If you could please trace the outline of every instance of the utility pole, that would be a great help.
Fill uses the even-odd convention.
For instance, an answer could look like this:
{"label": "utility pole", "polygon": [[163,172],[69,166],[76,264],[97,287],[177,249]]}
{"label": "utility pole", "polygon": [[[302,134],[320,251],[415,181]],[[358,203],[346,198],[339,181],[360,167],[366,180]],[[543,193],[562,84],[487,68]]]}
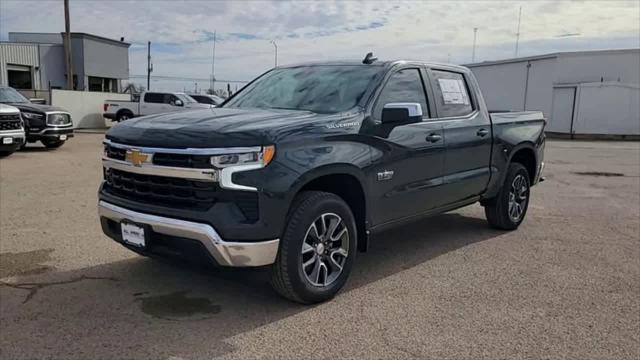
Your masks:
{"label": "utility pole", "polygon": [[212,63],[211,82],[211,93],[214,93],[215,89],[215,60],[216,40],[216,35],[217,31],[215,29],[214,31],[213,46]]}
{"label": "utility pole", "polygon": [[472,57],[472,63],[475,62],[476,51],[477,35],[478,28],[476,27],[473,28],[474,34],[473,42]]}
{"label": "utility pole", "polygon": [[277,56],[278,48],[276,42],[273,40],[271,40],[270,43],[273,44],[275,51],[275,62],[274,60],[275,65],[273,66],[277,67],[278,54]]}
{"label": "utility pole", "polygon": [[151,62],[151,41],[148,41],[147,44],[147,91],[151,90],[151,72],[153,72],[153,65]]}
{"label": "utility pole", "polygon": [[522,13],[522,6],[520,6],[519,11],[518,23],[517,28],[516,36],[515,53],[515,57],[519,56],[518,55],[518,51],[520,34],[521,17]]}
{"label": "utility pole", "polygon": [[71,52],[70,33],[70,27],[69,4],[69,0],[64,0],[65,29],[64,46],[65,56],[65,60],[67,76],[67,90],[73,90],[74,86],[73,77],[73,68]]}

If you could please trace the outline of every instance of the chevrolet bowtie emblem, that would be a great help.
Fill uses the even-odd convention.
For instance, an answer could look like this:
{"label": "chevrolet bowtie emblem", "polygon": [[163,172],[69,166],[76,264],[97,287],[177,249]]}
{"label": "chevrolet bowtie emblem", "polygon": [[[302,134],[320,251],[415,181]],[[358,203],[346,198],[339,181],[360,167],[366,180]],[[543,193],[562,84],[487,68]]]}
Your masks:
{"label": "chevrolet bowtie emblem", "polygon": [[143,153],[136,149],[130,149],[132,150],[127,150],[126,153],[125,160],[135,166],[141,167],[142,163],[146,162],[149,157],[149,154]]}

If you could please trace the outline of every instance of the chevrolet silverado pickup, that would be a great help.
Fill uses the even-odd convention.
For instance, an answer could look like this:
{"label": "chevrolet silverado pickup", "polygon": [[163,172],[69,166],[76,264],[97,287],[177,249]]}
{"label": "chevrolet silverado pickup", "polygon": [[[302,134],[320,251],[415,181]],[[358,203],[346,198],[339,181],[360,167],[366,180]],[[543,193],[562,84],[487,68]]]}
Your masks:
{"label": "chevrolet silverado pickup", "polygon": [[154,114],[202,108],[210,108],[211,104],[203,104],[198,102],[185,93],[146,92],[139,95],[132,96],[131,101],[109,100],[105,101],[103,108],[103,117],[119,122],[135,117]]}
{"label": "chevrolet silverado pickup", "polygon": [[23,123],[20,114],[20,110],[12,106],[6,105],[0,103],[0,157],[5,157],[11,154],[21,147],[25,141],[25,135]]}
{"label": "chevrolet silverado pickup", "polygon": [[49,105],[33,103],[11,87],[4,86],[0,86],[0,103],[14,106],[20,110],[22,119],[24,122],[24,129],[26,137],[26,142],[22,145],[39,141],[48,149],[55,149],[60,147],[70,138],[74,136],[73,124],[70,113],[63,109]]}
{"label": "chevrolet silverado pickup", "polygon": [[541,112],[506,112],[490,114],[474,76],[466,67],[411,61],[372,61],[368,58],[361,62],[315,63],[277,67],[258,77],[217,108],[142,117],[118,124],[106,133],[103,160],[104,178],[99,191],[98,211],[103,231],[109,237],[139,254],[176,256],[232,267],[268,267],[274,289],[286,298],[301,303],[315,303],[331,298],[346,284],[357,252],[367,250],[370,235],[379,231],[479,202],[484,207],[489,226],[514,231],[525,218],[533,184],[540,182],[543,165],[545,121]]}

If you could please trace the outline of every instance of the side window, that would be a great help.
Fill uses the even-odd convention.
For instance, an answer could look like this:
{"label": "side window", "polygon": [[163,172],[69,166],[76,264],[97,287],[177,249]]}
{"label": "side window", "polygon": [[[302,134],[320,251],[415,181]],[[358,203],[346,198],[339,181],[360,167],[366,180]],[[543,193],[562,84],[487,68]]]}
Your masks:
{"label": "side window", "polygon": [[159,93],[145,93],[144,100],[144,102],[149,103],[164,103],[164,95]]}
{"label": "side window", "polygon": [[429,114],[426,96],[421,75],[418,69],[411,68],[409,69],[403,69],[391,75],[380,94],[374,110],[374,118],[380,121],[383,108],[385,104],[397,102],[412,103],[417,103],[421,104],[422,110],[425,117]]}
{"label": "side window", "polygon": [[462,74],[447,71],[433,70],[433,87],[435,92],[436,102],[438,109],[438,117],[449,117],[464,116],[469,114],[474,110],[468,90],[468,86]]}
{"label": "side window", "polygon": [[172,105],[174,105],[176,100],[178,100],[178,99],[175,95],[171,94],[164,94],[164,103]]}

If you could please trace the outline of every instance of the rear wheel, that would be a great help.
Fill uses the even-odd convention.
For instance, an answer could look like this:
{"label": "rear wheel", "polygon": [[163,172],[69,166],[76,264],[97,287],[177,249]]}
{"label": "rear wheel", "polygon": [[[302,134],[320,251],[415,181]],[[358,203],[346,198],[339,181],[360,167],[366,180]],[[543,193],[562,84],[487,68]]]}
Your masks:
{"label": "rear wheel", "polygon": [[116,119],[117,122],[125,121],[131,118],[133,118],[133,114],[128,111],[122,111],[117,114]]}
{"label": "rear wheel", "polygon": [[350,273],[355,256],[357,235],[354,217],[348,205],[339,197],[331,193],[308,191],[298,195],[294,201],[280,245],[276,260],[271,269],[271,284],[278,293],[291,300],[307,304],[320,302],[330,299],[344,286]]}
{"label": "rear wheel", "polygon": [[64,144],[65,142],[65,140],[55,140],[43,139],[41,141],[46,148],[50,149],[54,149],[58,148]]}
{"label": "rear wheel", "polygon": [[530,191],[530,186],[529,175],[525,167],[519,163],[513,163],[509,165],[505,181],[501,188],[499,194],[485,205],[485,214],[488,221],[491,226],[498,229],[509,230],[514,230],[521,224],[525,217],[528,207]]}

